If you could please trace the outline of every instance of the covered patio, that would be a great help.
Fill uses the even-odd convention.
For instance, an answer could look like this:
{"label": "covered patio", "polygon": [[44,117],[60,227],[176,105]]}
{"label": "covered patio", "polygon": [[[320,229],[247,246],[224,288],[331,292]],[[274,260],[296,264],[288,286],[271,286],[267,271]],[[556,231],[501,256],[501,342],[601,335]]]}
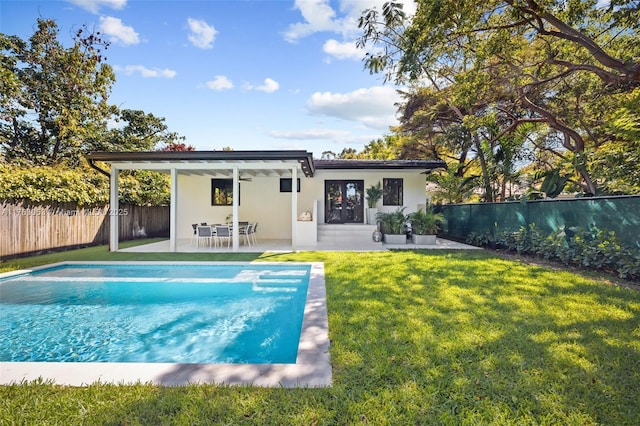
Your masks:
{"label": "covered patio", "polygon": [[[240,181],[258,180],[262,178],[290,178],[293,183],[300,177],[312,177],[315,171],[311,152],[301,151],[182,151],[180,152],[92,152],[86,156],[90,165],[110,177],[110,251],[118,251],[119,243],[119,202],[118,198],[119,172],[125,170],[150,170],[169,174],[171,196],[170,209],[169,240],[157,246],[166,252],[191,251],[189,240],[181,242],[178,230],[191,226],[195,219],[185,220],[190,206],[184,204],[185,196],[179,192],[180,187],[186,195],[187,189],[180,185],[182,180],[187,180],[193,176],[203,176],[232,180],[231,205],[232,251],[245,251],[248,247],[241,248],[239,229],[240,216],[239,212],[240,198]],[[298,210],[298,192],[290,191],[291,238],[277,243],[277,247],[285,245],[287,250],[296,251],[296,226]],[[265,215],[269,214],[269,206],[265,205],[259,214]],[[109,171],[104,170],[98,162],[109,163]]]}

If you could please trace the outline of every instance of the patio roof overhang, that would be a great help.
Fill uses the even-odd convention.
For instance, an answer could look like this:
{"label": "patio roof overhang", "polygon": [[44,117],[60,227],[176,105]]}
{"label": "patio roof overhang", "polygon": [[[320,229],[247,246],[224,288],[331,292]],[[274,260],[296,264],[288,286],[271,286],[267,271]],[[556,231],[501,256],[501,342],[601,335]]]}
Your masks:
{"label": "patio roof overhang", "polygon": [[142,152],[90,152],[86,157],[92,167],[96,167],[94,162],[99,161],[108,163],[119,170],[133,170],[137,169],[152,170],[169,173],[173,169],[177,170],[182,173],[195,174],[204,174],[228,177],[232,175],[232,171],[235,167],[245,176],[288,176],[291,169],[295,167],[307,177],[313,177],[315,169],[312,153],[305,151],[290,151],[164,151]]}

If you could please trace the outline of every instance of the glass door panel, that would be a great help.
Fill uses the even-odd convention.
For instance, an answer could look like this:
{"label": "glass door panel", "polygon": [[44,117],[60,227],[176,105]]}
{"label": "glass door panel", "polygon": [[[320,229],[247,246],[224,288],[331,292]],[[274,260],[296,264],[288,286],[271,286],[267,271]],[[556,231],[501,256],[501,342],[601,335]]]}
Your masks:
{"label": "glass door panel", "polygon": [[326,207],[325,216],[325,223],[342,223],[342,211],[343,191],[343,187],[340,181],[325,181],[325,209]]}
{"label": "glass door panel", "polygon": [[341,180],[327,180],[325,183],[325,223],[364,223],[364,181],[360,180],[351,180],[347,181]]}

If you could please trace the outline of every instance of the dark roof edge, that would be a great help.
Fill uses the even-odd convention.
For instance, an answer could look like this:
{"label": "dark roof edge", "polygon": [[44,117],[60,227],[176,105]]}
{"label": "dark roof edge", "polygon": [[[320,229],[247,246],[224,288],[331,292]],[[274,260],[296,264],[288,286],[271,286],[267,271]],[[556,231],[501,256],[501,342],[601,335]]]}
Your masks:
{"label": "dark roof edge", "polygon": [[116,152],[99,151],[91,152],[86,155],[87,159],[95,161],[113,162],[132,161],[185,161],[208,160],[244,160],[248,161],[271,160],[296,160],[301,164],[306,176],[312,177],[315,172],[315,166],[313,160],[312,153],[301,150],[271,151],[250,150],[248,151],[138,151]]}
{"label": "dark roof edge", "polygon": [[133,161],[140,160],[144,161],[157,160],[222,160],[271,160],[312,158],[312,153],[302,150],[270,151],[264,151],[254,150],[252,151],[129,151],[123,152],[97,151],[91,152],[86,155],[89,158],[100,161]]}
{"label": "dark roof edge", "polygon": [[91,162],[95,161],[114,162],[139,161],[143,162],[156,161],[180,161],[215,160],[219,161],[232,160],[258,161],[263,160],[293,160],[299,162],[306,176],[312,177],[316,170],[363,169],[392,170],[413,169],[430,170],[447,168],[446,163],[442,161],[424,160],[314,160],[312,153],[302,150],[249,150],[245,151],[138,151],[116,152],[99,151],[87,153],[86,158]]}
{"label": "dark roof edge", "polygon": [[405,169],[420,169],[424,170],[445,169],[448,167],[444,161],[428,160],[314,160],[315,164],[317,170],[346,169],[388,169],[392,170]]}

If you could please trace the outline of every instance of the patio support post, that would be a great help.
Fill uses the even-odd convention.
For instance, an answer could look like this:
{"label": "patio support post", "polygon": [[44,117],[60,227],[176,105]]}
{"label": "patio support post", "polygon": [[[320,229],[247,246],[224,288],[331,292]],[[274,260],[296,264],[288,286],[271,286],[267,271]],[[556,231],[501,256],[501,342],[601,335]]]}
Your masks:
{"label": "patio support post", "polygon": [[233,251],[238,251],[239,247],[239,231],[238,218],[239,192],[239,171],[238,167],[233,167],[233,187],[232,210],[232,225],[233,229],[232,233]]}
{"label": "patio support post", "polygon": [[118,182],[119,170],[112,165],[110,175],[110,204],[108,212],[110,229],[109,236],[109,250],[113,252],[118,251],[119,243],[119,217],[118,213],[119,209]]}
{"label": "patio support post", "polygon": [[297,167],[291,169],[292,179],[292,186],[291,184],[292,192],[291,190],[292,196],[291,200],[292,206],[292,251],[294,252],[296,251],[297,229]]}
{"label": "patio support post", "polygon": [[177,177],[178,175],[176,167],[172,167],[170,171],[170,238],[169,242],[170,248],[170,252],[176,252],[177,250],[177,182]]}

